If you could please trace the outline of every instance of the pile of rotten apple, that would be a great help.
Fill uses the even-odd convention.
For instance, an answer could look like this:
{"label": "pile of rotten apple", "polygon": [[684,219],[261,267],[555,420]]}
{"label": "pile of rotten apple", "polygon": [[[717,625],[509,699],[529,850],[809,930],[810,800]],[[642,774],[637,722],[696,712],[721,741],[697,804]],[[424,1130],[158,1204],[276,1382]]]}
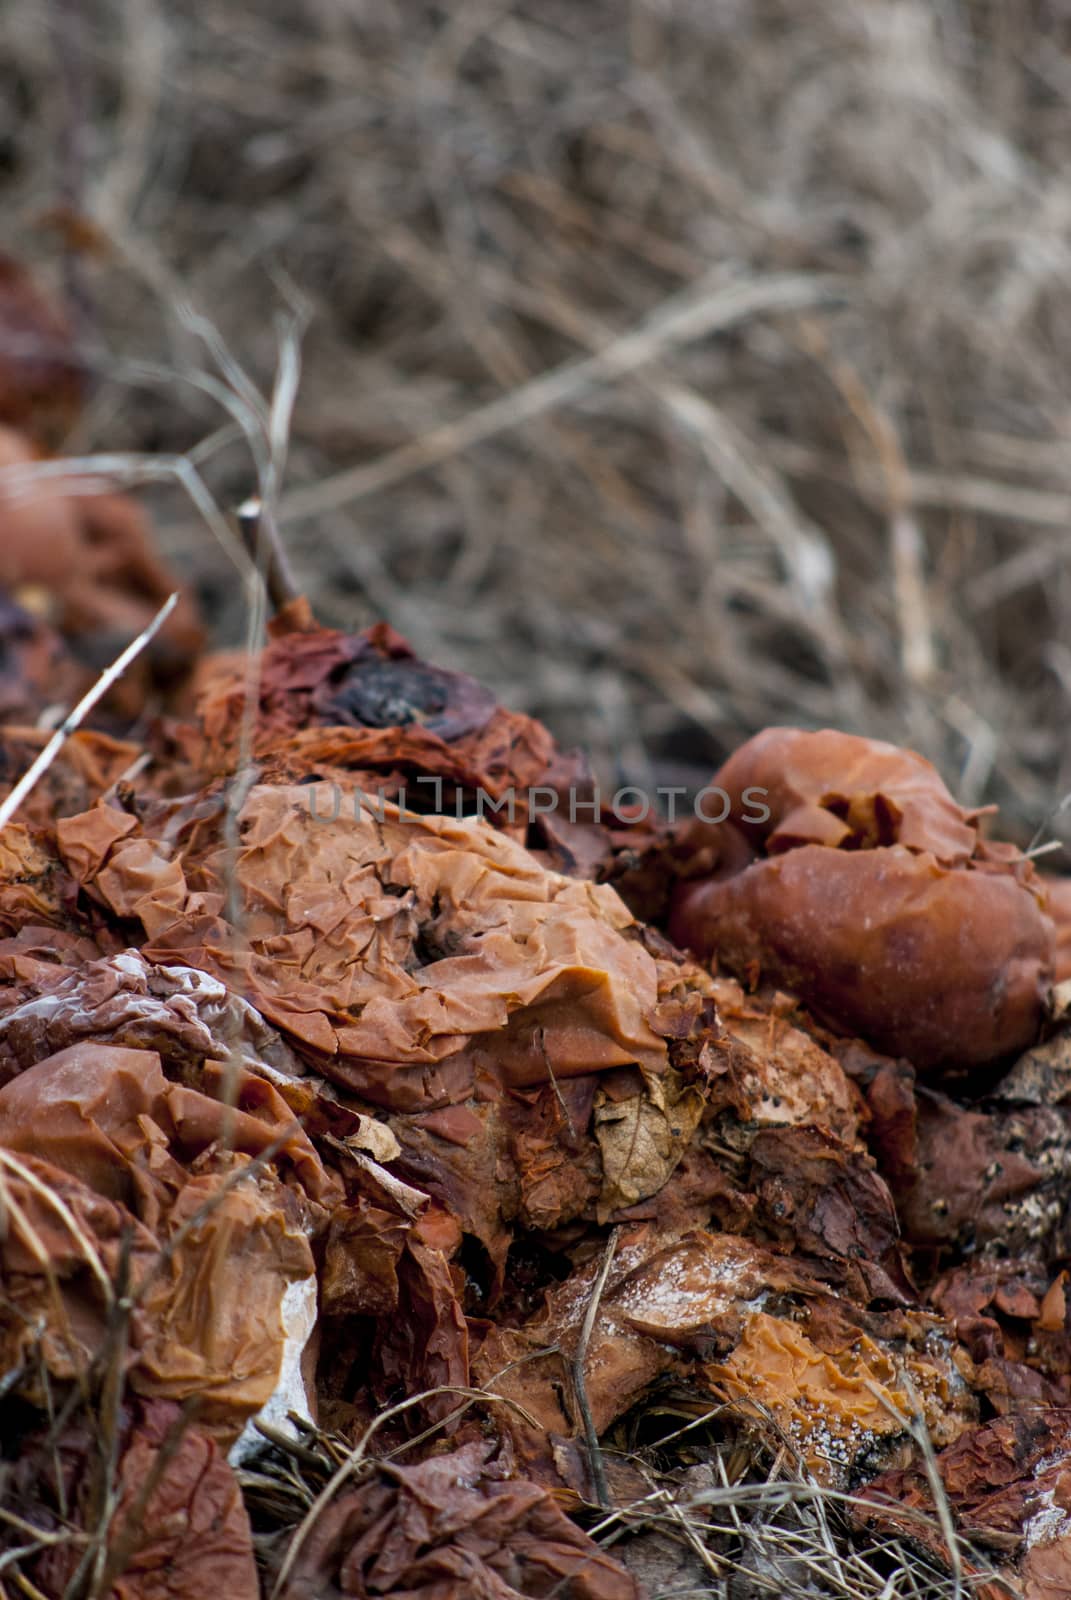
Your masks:
{"label": "pile of rotten apple", "polygon": [[[583,762],[472,680],[424,663],[385,625],[357,637],[321,629],[300,601],[278,615],[259,661],[207,656],[171,702],[178,632],[145,659],[96,727],[74,734],[0,839],[0,1559],[8,1592],[163,1600],[176,1595],[628,1598],[640,1594],[623,1545],[604,1551],[581,1528],[583,1508],[641,1499],[649,1486],[625,1456],[592,1443],[668,1395],[680,1414],[759,1432],[805,1479],[859,1496],[852,1516],[947,1557],[915,1416],[922,1416],[972,1573],[1002,1571],[974,1591],[1050,1600],[1071,1592],[1071,1314],[1064,1263],[1071,1249],[1071,1043],[1063,1027],[1067,895],[1012,847],[993,842],[920,757],[855,737],[773,728],[738,750],[715,780],[733,802],[729,821],[670,827],[578,809],[592,788]],[[9,593],[0,612],[0,797],[42,746],[51,706],[92,676],[78,638],[140,626],[165,584],[128,503],[65,501],[46,491],[0,508]],[[285,1499],[272,1527],[249,1520],[270,1461],[312,1459],[313,1423],[330,1434],[341,1469],[314,1497]],[[48,571],[92,515],[94,560],[142,548],[101,568],[90,619]],[[743,800],[764,788],[768,820]]]}
{"label": "pile of rotten apple", "polygon": [[[1071,1484],[1071,1327],[1063,1271],[1071,1161],[1071,1055],[1056,1023],[1059,950],[1046,887],[1017,852],[988,842],[920,758],[844,735],[771,730],[737,752],[717,779],[730,796],[766,787],[771,816],[762,826],[568,824],[565,797],[587,781],[538,724],[503,709],[474,682],[423,663],[386,627],[357,638],[316,628],[300,604],[278,618],[260,662],[252,760],[235,786],[248,682],[242,662],[206,658],[191,719],[158,718],[137,746],[93,730],[76,733],[0,841],[0,1361],[9,1549],[39,1527],[49,1541],[22,1565],[38,1592],[64,1594],[107,1505],[126,1595],[259,1591],[250,1528],[233,1470],[292,1409],[355,1442],[376,1422],[398,1461],[342,1481],[301,1540],[288,1528],[268,1550],[280,1594],[545,1594],[566,1577],[575,1596],[628,1596],[633,1580],[564,1515],[598,1497],[582,1410],[599,1435],[671,1381],[709,1407],[727,1399],[765,1424],[817,1482],[919,1507],[931,1491],[904,1417],[920,1406],[964,1532],[996,1547],[1033,1597],[1068,1592],[1071,1551],[1062,1510]],[[574,1355],[612,1228],[615,1243],[577,1386]],[[476,790],[517,800],[514,825],[468,816]],[[28,616],[14,650],[24,697],[44,694],[20,648],[47,642]],[[112,1415],[108,1458],[76,1410],[92,1394]],[[35,730],[8,724],[0,734],[5,773],[23,763]],[[536,785],[562,793],[562,810],[528,820],[524,796]],[[442,814],[416,814],[417,776],[441,778]],[[611,1498],[636,1492],[605,1458]]]}

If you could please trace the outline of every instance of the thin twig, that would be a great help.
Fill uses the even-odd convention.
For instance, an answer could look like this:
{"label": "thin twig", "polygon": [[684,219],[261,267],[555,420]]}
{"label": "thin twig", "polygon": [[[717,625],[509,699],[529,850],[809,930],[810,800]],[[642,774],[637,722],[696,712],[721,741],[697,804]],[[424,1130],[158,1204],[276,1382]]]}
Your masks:
{"label": "thin twig", "polygon": [[691,344],[755,315],[827,303],[843,294],[846,285],[835,277],[812,274],[782,274],[748,282],[727,282],[720,268],[683,293],[664,302],[640,326],[608,342],[597,354],[567,363],[381,457],[284,496],[279,510],[283,522],[302,520],[351,503],[401,482],[413,474],[442,464],[461,453],[566,404],[577,402],[598,386],[617,381],[674,348]]}
{"label": "thin twig", "polygon": [[212,533],[244,578],[253,575],[250,560],[197,469],[193,456],[130,453],[105,454],[21,463],[0,468],[0,494],[15,501],[38,494],[41,483],[70,498],[113,493],[117,483],[128,487],[171,480],[180,484]]}
{"label": "thin twig", "polygon": [[611,1505],[603,1459],[587,1393],[585,1367],[589,1344],[603,1294],[616,1249],[620,1228],[616,1226],[609,1233],[602,1261],[592,1289],[570,1370],[574,1394],[581,1417],[598,1505],[606,1511]]}
{"label": "thin twig", "polygon": [[149,624],[99,677],[96,682],[64,720],[27,771],[0,805],[0,829],[6,826],[39,780],[48,769],[72,733],[76,731],[84,719],[142,651],[147,647],[174,609],[179,597],[177,590],[163,604]]}
{"label": "thin twig", "polygon": [[270,600],[277,613],[298,596],[299,590],[272,516],[260,498],[254,495],[245,500],[237,510],[237,519],[244,543],[263,578]]}

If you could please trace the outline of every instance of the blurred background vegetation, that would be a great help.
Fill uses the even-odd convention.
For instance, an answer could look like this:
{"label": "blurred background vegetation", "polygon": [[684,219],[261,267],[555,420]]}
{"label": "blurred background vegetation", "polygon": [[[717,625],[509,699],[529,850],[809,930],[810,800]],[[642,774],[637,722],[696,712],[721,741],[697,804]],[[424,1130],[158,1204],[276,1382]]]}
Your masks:
{"label": "blurred background vegetation", "polygon": [[[265,394],[301,325],[301,370],[279,518],[298,575],[323,620],[352,629],[384,614],[426,654],[486,678],[504,700],[542,716],[562,740],[587,744],[606,782],[703,781],[727,749],[765,723],[831,724],[909,743],[933,758],[965,801],[999,801],[1016,836],[1029,839],[1071,786],[1067,725],[1071,672],[1071,4],[1062,0],[529,0],[3,0],[0,4],[0,241],[66,295],[97,373],[91,404],[63,450],[189,453],[225,510],[253,485],[249,446],[205,376],[229,355]],[[150,491],[162,549],[197,586],[222,643],[241,638],[243,601],[224,552],[177,488]]]}

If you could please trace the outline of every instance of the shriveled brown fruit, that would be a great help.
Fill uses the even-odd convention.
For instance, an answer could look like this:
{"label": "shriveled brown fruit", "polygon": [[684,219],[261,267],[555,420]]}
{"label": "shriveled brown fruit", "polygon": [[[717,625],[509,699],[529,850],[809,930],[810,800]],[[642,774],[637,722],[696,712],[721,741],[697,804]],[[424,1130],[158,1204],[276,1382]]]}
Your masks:
{"label": "shriveled brown fruit", "polygon": [[[595,1427],[600,1433],[627,1411],[665,1374],[742,1406],[748,1416],[772,1416],[821,1482],[841,1484],[885,1464],[904,1430],[900,1415],[910,1408],[904,1371],[921,1395],[934,1438],[948,1444],[976,1417],[976,1406],[952,1361],[940,1320],[913,1311],[866,1312],[849,1300],[827,1294],[815,1266],[798,1255],[780,1255],[733,1235],[694,1230],[677,1239],[652,1225],[624,1232],[601,1296],[585,1357],[585,1393]],[[570,1372],[600,1261],[594,1257],[548,1294],[544,1307],[522,1326],[491,1329],[474,1363],[477,1378],[496,1392],[512,1398],[554,1438],[579,1427],[578,1401]],[[512,1413],[503,1418],[522,1452],[535,1448],[530,1429]]]}
{"label": "shriveled brown fruit", "polygon": [[56,850],[98,935],[142,921],[147,947],[85,962],[79,972],[41,961],[43,892],[62,885],[57,859],[27,848],[12,860],[11,923],[24,932],[0,948],[19,987],[0,1017],[0,1074],[27,1069],[43,1055],[89,1040],[154,1050],[187,1083],[210,1048],[254,1050],[251,1071],[268,1074],[313,1133],[347,1139],[372,1099],[387,1112],[375,1125],[394,1144],[379,1175],[347,1154],[348,1209],[331,1216],[321,1286],[327,1338],[356,1316],[376,1324],[363,1373],[380,1396],[467,1378],[465,1317],[507,1317],[513,1304],[508,1254],[514,1241],[603,1222],[656,1220],[663,1231],[713,1227],[747,1231],[755,1243],[809,1256],[817,1280],[864,1302],[903,1298],[893,1203],[858,1138],[862,1102],[835,1060],[796,1026],[791,1000],[748,998],[733,981],[713,979],[631,918],[612,890],[556,875],[488,823],[402,816],[397,806],[354,815],[352,786],[335,798],[327,786],[257,785],[242,808],[238,860],[227,849],[223,808],[214,790],[181,802],[103,805],[55,824]]}
{"label": "shriveled brown fruit", "polygon": [[20,822],[11,822],[0,833],[0,936],[25,934],[38,943],[55,938],[53,930],[62,930],[79,938],[88,931],[82,926],[68,928],[76,892],[74,881],[62,868],[38,830],[34,830]]}
{"label": "shriveled brown fruit", "polygon": [[[334,1193],[320,1161],[278,1098],[266,1105],[262,1084],[254,1084],[247,1111],[240,1072],[235,1109],[228,1113],[218,1079],[215,1096],[166,1081],[156,1053],[85,1042],[36,1063],[0,1088],[0,1163],[10,1223],[0,1243],[0,1348],[5,1371],[21,1374],[20,1390],[39,1402],[42,1366],[60,1383],[83,1377],[106,1346],[110,1304],[125,1253],[134,1308],[130,1321],[128,1366],[130,1387],[143,1395],[182,1401],[198,1397],[203,1421],[229,1442],[276,1388],[285,1349],[284,1300],[289,1286],[314,1283],[309,1234],[327,1218],[322,1202]],[[265,1157],[277,1146],[274,1164],[246,1179],[251,1156]]]}
{"label": "shriveled brown fruit", "polygon": [[32,611],[20,605],[0,588],[0,726],[10,723],[33,724],[46,708],[56,704],[71,704],[81,691],[85,674],[69,653],[57,632]]}
{"label": "shriveled brown fruit", "polygon": [[1023,1050],[1037,1038],[1051,986],[1053,934],[1031,866],[1009,847],[989,845],[977,833],[976,815],[957,806],[932,768],[912,753],[847,735],[774,729],[748,742],[715,780],[730,798],[733,819],[755,810],[765,790],[766,822],[728,822],[694,838],[716,862],[715,870],[677,885],[669,929],[676,941],[751,978],[761,977],[786,986],[835,1027],[859,1034],[885,1052],[910,1058],[921,1070],[971,1069]]}
{"label": "shriveled brown fruit", "polygon": [[[1071,1588],[1071,1408],[1039,1407],[1021,1415],[995,1418],[967,1432],[935,1459],[947,1501],[962,1531],[981,1545],[988,1545],[1015,1561],[1016,1569],[1009,1572],[1024,1600],[1064,1600]],[[933,1512],[933,1490],[921,1462],[906,1469],[885,1473],[864,1489],[852,1513],[857,1522],[892,1526],[929,1547],[939,1560],[947,1560],[947,1551],[936,1529],[904,1515],[904,1510]],[[993,1596],[1005,1592],[1003,1584],[982,1592]]]}
{"label": "shriveled brown fruit", "polygon": [[[580,752],[562,750],[539,721],[503,706],[485,686],[469,676],[424,662],[394,628],[380,623],[355,636],[317,626],[304,599],[287,605],[269,624],[270,640],[261,658],[252,739],[255,754],[273,781],[309,781],[312,776],[360,783],[372,797],[395,800],[418,811],[480,816],[529,846],[545,865],[576,878],[605,879],[660,835],[660,824],[617,815],[600,804],[586,759]],[[239,758],[247,719],[247,662],[234,652],[207,657],[195,675],[196,722],[173,729],[175,749],[185,759],[190,785],[231,772]]]}
{"label": "shriveled brown fruit", "polygon": [[[79,728],[66,741],[15,813],[20,822],[47,828],[57,819],[82,812],[134,768],[143,753],[138,745],[92,729]],[[49,729],[13,724],[0,727],[0,798],[5,798],[52,738]]]}
{"label": "shriveled brown fruit", "polygon": [[790,988],[832,1024],[861,1035],[889,1054],[906,1056],[921,1069],[963,1068],[990,1063],[1027,1047],[1037,1038],[1049,989],[1051,929],[1034,896],[1011,875],[943,868],[930,854],[914,855],[901,846],[850,854],[809,845],[773,859],[759,859],[732,878],[687,884],[679,891],[670,928],[684,947],[718,956],[741,973],[759,972]]}
{"label": "shriveled brown fruit", "polygon": [[[173,1403],[154,1399],[121,1406],[114,1425],[117,1466],[110,1505],[106,1557],[99,1592],[110,1600],[199,1600],[212,1593],[230,1600],[256,1600],[260,1592],[249,1520],[236,1477],[215,1441]],[[102,1460],[97,1428],[81,1419],[23,1438],[17,1460],[0,1467],[0,1490],[6,1510],[21,1519],[22,1526],[6,1524],[0,1532],[0,1552],[10,1562],[23,1545],[22,1572],[33,1581],[20,1590],[52,1599],[70,1591],[85,1553],[85,1539],[97,1533],[101,1519]],[[27,1551],[26,1525],[57,1535],[55,1542]]]}
{"label": "shriveled brown fruit", "polygon": [[720,975],[711,981],[719,1016],[733,1045],[746,1047],[743,1053],[735,1051],[747,1120],[760,1126],[804,1124],[826,1128],[850,1148],[858,1145],[861,1124],[865,1119],[863,1097],[836,1060],[800,1025],[808,1020],[787,994],[748,995],[735,979]]}
{"label": "shriveled brown fruit", "polygon": [[829,1301],[781,1317],[764,1310],[750,1311],[739,1340],[727,1360],[706,1367],[706,1380],[715,1393],[766,1414],[818,1482],[834,1485],[867,1478],[906,1445],[904,1420],[919,1402],[934,1443],[953,1442],[977,1416],[977,1408],[950,1355],[944,1330],[936,1318],[892,1313],[864,1318],[843,1302]]}
{"label": "shriveled brown fruit", "polygon": [[961,1348],[960,1367],[975,1392],[982,1395],[993,1412],[1002,1415],[1028,1413],[1048,1404],[1066,1406],[1071,1398],[1071,1326],[1065,1289],[1067,1272],[1055,1274],[1036,1259],[1001,1259],[982,1253],[945,1273],[933,1286],[928,1297],[947,1319]]}
{"label": "shriveled brown fruit", "polygon": [[0,253],[0,423],[25,428],[39,439],[52,440],[73,423],[81,403],[85,370],[75,353],[69,326],[64,316],[41,290],[30,272],[8,255]]}
{"label": "shriveled brown fruit", "polygon": [[[777,854],[809,842],[837,848],[869,849],[897,842],[914,851],[928,851],[945,865],[959,865],[971,858],[978,844],[977,820],[983,813],[958,806],[934,766],[915,752],[881,741],[831,730],[809,731],[773,726],[752,737],[723,764],[714,783],[731,797],[730,819],[757,846],[764,842],[768,854]],[[764,821],[757,818],[761,807],[770,813]]]}
{"label": "shriveled brown fruit", "polygon": [[[290,1085],[304,1070],[299,1060],[250,1005],[207,974],[183,966],[153,967],[136,951],[127,949],[105,960],[94,959],[91,949],[83,952],[75,970],[55,962],[36,965],[27,953],[20,959],[11,948],[15,941],[0,942],[0,1083],[53,1054],[87,1040],[158,1052],[169,1075],[195,1087],[203,1075],[204,1062],[228,1058],[264,1077]],[[265,1103],[275,1105],[275,1090],[265,1085]]]}
{"label": "shriveled brown fruit", "polygon": [[[483,822],[412,816],[385,802],[381,815],[355,806],[357,791],[324,785],[255,786],[238,819],[242,847],[236,862],[225,838],[223,810],[210,805],[187,848],[175,850],[165,817],[159,838],[116,807],[103,806],[58,824],[59,849],[83,887],[113,914],[142,920],[149,959],[198,967],[234,984],[332,1080],[382,1106],[419,1112],[465,1100],[483,1078],[519,1089],[636,1063],[655,1075],[668,1067],[667,1041],[657,1030],[657,965],[638,940],[634,921],[612,890],[547,872],[528,852]],[[237,893],[238,918],[229,910],[228,883]]]}
{"label": "shriveled brown fruit", "polygon": [[383,622],[355,635],[317,626],[305,601],[298,598],[269,623],[269,641],[260,659],[251,727],[247,704],[248,662],[238,651],[210,655],[199,666],[194,681],[196,721],[172,728],[175,749],[185,761],[190,786],[234,771],[246,733],[251,732],[254,753],[271,781],[309,781],[313,776],[361,783],[371,797],[399,801],[415,811],[482,817],[532,848],[545,865],[574,877],[604,880],[627,871],[641,857],[655,874],[654,845],[665,829],[654,817],[632,816],[601,804],[584,754],[559,747],[543,723],[503,705],[475,678],[423,661],[403,637]]}
{"label": "shriveled brown fruit", "polygon": [[[146,516],[131,498],[111,491],[98,494],[71,493],[72,483],[50,477],[16,491],[0,477],[0,588],[45,616],[76,648],[91,679],[145,628],[171,591],[180,590],[180,600],[146,653],[141,666],[122,679],[118,704],[136,711],[149,672],[165,682],[180,678],[188,669],[204,640],[193,599],[154,553]],[[41,459],[29,437],[12,428],[0,426],[0,469],[31,467]]]}
{"label": "shriveled brown fruit", "polygon": [[[315,626],[304,602],[296,602],[275,619],[260,661],[253,739],[256,756],[297,779],[318,771],[362,771],[379,775],[369,787],[394,799],[408,780],[408,805],[421,811],[437,809],[435,778],[449,795],[457,788],[482,788],[495,800],[509,789],[516,795],[515,820],[525,826],[524,792],[534,783],[549,783],[580,770],[581,763],[563,755],[542,723],[501,707],[486,686],[464,674],[439,668],[420,659],[400,635],[383,623],[357,636]],[[206,777],[231,770],[239,753],[247,713],[247,664],[242,656],[211,657],[198,677],[198,736],[186,740]]]}

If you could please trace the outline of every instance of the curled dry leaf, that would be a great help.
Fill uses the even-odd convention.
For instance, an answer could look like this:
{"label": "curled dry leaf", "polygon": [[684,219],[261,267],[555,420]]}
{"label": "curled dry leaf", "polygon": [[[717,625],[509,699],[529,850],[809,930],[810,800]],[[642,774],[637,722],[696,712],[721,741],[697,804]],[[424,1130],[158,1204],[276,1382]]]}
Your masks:
{"label": "curled dry leaf", "polygon": [[409,1600],[534,1600],[559,1592],[583,1600],[640,1600],[637,1586],[616,1561],[567,1520],[547,1491],[511,1476],[511,1465],[487,1442],[477,1441],[414,1465],[387,1465],[322,1510],[280,1593],[280,1600],[368,1600],[381,1596]]}
{"label": "curled dry leaf", "polygon": [[660,1075],[648,1075],[639,1092],[617,1101],[601,1087],[595,1096],[594,1125],[602,1159],[603,1181],[598,1203],[600,1221],[618,1211],[659,1192],[675,1169],[703,1114],[706,1096],[697,1085],[688,1085],[671,1069]]}

